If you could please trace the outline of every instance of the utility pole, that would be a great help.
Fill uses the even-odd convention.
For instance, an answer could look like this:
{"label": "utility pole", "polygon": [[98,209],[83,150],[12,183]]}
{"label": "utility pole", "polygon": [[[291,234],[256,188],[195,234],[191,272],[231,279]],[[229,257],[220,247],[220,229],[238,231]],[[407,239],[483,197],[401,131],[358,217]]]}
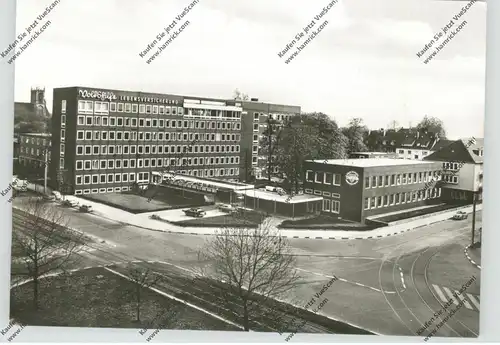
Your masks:
{"label": "utility pole", "polygon": [[473,195],[473,206],[472,221],[472,225],[471,242],[471,247],[475,246],[474,245],[475,227],[475,223],[476,205],[476,193],[474,190]]}
{"label": "utility pole", "polygon": [[48,169],[48,151],[49,150],[45,149],[44,160],[44,194],[46,194],[47,187]]}

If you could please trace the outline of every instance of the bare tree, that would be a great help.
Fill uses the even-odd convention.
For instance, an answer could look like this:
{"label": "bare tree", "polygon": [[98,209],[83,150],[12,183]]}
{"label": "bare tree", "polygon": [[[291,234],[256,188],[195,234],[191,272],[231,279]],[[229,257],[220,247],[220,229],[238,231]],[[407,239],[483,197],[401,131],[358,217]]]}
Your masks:
{"label": "bare tree", "polygon": [[156,286],[160,280],[161,276],[155,273],[147,267],[144,267],[148,264],[144,263],[141,265],[129,263],[127,268],[128,276],[131,280],[133,284],[133,286],[130,291],[127,291],[128,294],[133,294],[136,302],[136,322],[140,322],[140,310],[142,299],[142,290],[150,288]]}
{"label": "bare tree", "polygon": [[84,243],[84,235],[67,228],[68,220],[61,210],[45,202],[41,198],[33,197],[25,200],[23,209],[26,214],[15,218],[13,230],[13,244],[18,248],[21,258],[17,262],[21,265],[11,272],[16,276],[23,276],[33,281],[33,305],[36,310],[39,306],[39,284],[42,277],[54,274],[65,273],[69,267],[77,261],[77,252]]}
{"label": "bare tree", "polygon": [[203,269],[203,275],[210,276],[219,281],[224,282],[223,287],[225,294],[229,293],[236,297],[241,304],[241,310],[232,310],[236,313],[241,312],[242,322],[245,332],[250,330],[250,322],[256,318],[261,306],[267,299],[279,297],[297,285],[299,277],[295,268],[295,257],[291,255],[287,240],[279,236],[279,232],[271,227],[268,220],[264,220],[256,229],[240,228],[224,228],[216,232],[214,236],[209,240],[200,251],[199,256],[200,262],[206,263]]}

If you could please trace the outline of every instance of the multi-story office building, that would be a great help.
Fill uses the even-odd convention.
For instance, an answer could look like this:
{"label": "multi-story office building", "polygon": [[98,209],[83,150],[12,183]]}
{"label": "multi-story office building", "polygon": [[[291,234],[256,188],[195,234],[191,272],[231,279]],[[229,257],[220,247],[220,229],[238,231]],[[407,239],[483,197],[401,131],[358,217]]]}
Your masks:
{"label": "multi-story office building", "polygon": [[22,133],[18,135],[19,143],[19,157],[18,155],[19,172],[27,176],[43,178],[45,167],[50,164],[51,134],[47,133]]}
{"label": "multi-story office building", "polygon": [[50,176],[58,183],[56,187],[66,186],[66,193],[84,194],[126,191],[135,183],[149,183],[153,181],[153,172],[173,171],[180,174],[235,181],[239,181],[242,128],[242,104],[238,101],[116,90],[106,90],[80,87],[54,88],[52,129],[53,135],[52,163],[50,167]]}
{"label": "multi-story office building", "polygon": [[438,188],[425,188],[426,183],[439,173],[441,166],[440,162],[420,161],[414,161],[386,158],[368,159],[360,158],[356,159],[311,160],[305,161],[305,170],[304,193],[323,197],[322,211],[331,214],[350,220],[364,222],[367,217],[413,208],[426,204],[437,203],[442,191]]}
{"label": "multi-story office building", "polygon": [[[242,180],[249,180],[249,176],[253,174],[258,179],[265,179],[268,175],[268,163],[269,155],[264,153],[259,144],[264,134],[265,135],[275,136],[283,125],[285,121],[291,117],[301,113],[301,106],[273,104],[269,103],[259,102],[258,99],[252,98],[251,101],[241,101],[243,110],[242,115],[243,129],[241,146],[242,148],[242,163],[240,171]],[[273,166],[271,176],[277,172],[277,168]],[[271,125],[271,131],[266,131]],[[270,158],[275,160],[275,157]]]}
{"label": "multi-story office building", "polygon": [[438,162],[442,164],[441,169],[441,173],[442,177],[438,184],[442,188],[443,192],[442,200],[451,203],[472,203],[475,193],[477,202],[482,200],[482,194],[484,142],[484,138],[473,138],[471,139],[460,139],[426,157],[425,160]]}

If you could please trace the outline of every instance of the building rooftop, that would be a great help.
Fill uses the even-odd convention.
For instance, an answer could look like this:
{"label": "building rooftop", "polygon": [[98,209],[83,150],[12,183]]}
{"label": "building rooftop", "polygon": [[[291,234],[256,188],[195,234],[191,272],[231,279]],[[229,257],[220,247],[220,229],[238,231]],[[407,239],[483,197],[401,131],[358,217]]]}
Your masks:
{"label": "building rooftop", "polygon": [[307,194],[301,194],[290,197],[290,195],[280,195],[274,192],[270,192],[263,189],[254,189],[252,190],[247,190],[237,191],[241,194],[245,195],[249,197],[261,199],[261,200],[274,201],[278,203],[296,204],[308,202],[317,201],[323,200],[324,197]]}
{"label": "building rooftop", "polygon": [[51,133],[20,133],[21,136],[28,136],[43,137],[47,138],[51,137]]}
{"label": "building rooftop", "polygon": [[393,166],[416,165],[420,165],[425,164],[429,165],[431,162],[427,161],[411,160],[399,159],[385,158],[365,159],[361,158],[359,159],[341,159],[319,160],[307,160],[307,162],[320,163],[330,165],[338,165],[358,167],[370,167]]}

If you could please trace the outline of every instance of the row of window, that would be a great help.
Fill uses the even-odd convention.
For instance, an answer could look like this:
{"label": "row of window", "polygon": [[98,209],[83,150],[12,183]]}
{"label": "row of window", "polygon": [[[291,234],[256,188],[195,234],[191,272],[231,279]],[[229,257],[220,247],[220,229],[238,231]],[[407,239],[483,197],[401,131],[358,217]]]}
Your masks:
{"label": "row of window", "polygon": [[189,142],[197,141],[227,141],[240,142],[240,134],[202,133],[183,133],[179,132],[175,133],[153,132],[148,132],[122,131],[87,131],[79,130],[77,133],[77,140],[107,140],[148,141],[191,141]]}
{"label": "row of window", "polygon": [[124,186],[122,187],[118,187],[102,188],[96,189],[98,188],[92,189],[83,189],[75,190],[75,195],[90,194],[104,193],[119,192],[132,190],[132,187]]}
{"label": "row of window", "polygon": [[322,210],[325,212],[329,212],[338,214],[340,211],[340,202],[341,201],[337,200],[324,199],[323,201]]}
{"label": "row of window", "polygon": [[364,203],[364,209],[367,210],[397,205],[431,199],[439,198],[441,195],[441,188],[432,188],[428,189],[408,192],[404,192],[379,196],[365,198]]}
{"label": "row of window", "polygon": [[[114,173],[112,174],[103,174],[81,175],[77,175],[75,181],[76,185],[106,184],[113,183],[135,182],[136,173]],[[179,173],[195,176],[205,177],[224,176],[239,176],[239,168],[227,168],[225,169],[203,169],[188,171],[182,171]],[[144,182],[149,181],[149,172],[139,172],[137,175],[137,182]]]}
{"label": "row of window", "polygon": [[[400,154],[404,154],[405,152],[405,150],[403,149],[399,149],[398,152]],[[428,151],[423,151],[422,154],[423,156],[427,156],[428,155]],[[407,154],[411,155],[412,153],[412,151],[411,150],[407,150]],[[418,156],[418,155],[419,154],[415,155]]]}
{"label": "row of window", "polygon": [[211,129],[234,130],[241,130],[241,122],[209,121],[187,120],[169,120],[146,118],[116,117],[86,116],[79,115],[77,118],[77,125],[96,126],[140,127],[163,128],[174,128],[197,129]]}
{"label": "row of window", "polygon": [[332,193],[325,191],[317,190],[307,189],[307,187],[304,191],[305,194],[312,194],[316,195],[329,197],[336,198],[340,198],[340,194],[336,193]]}
{"label": "row of window", "polygon": [[37,154],[35,155],[39,157],[42,155],[43,155],[46,150],[36,149],[33,147],[22,147],[21,145],[20,149],[20,153],[24,153],[33,155]]}
{"label": "row of window", "polygon": [[[76,155],[112,155],[121,154],[125,155],[130,154],[177,154],[202,153],[236,153],[240,152],[240,145],[194,145],[190,146],[184,145],[84,145],[77,145]],[[60,152],[63,153],[65,148],[65,144],[61,144]]]}
{"label": "row of window", "polygon": [[181,166],[185,167],[190,166],[209,166],[229,164],[239,164],[239,157],[196,157],[192,158],[165,158],[123,159],[95,160],[76,160],[76,170],[89,170],[112,169],[143,168],[169,166]]}
{"label": "row of window", "polygon": [[340,186],[341,182],[341,174],[325,172],[314,172],[311,170],[307,170],[306,173],[306,181],[330,185]]}
{"label": "row of window", "polygon": [[389,175],[371,176],[365,177],[365,189],[372,188],[411,184],[418,183],[422,183],[436,181],[440,179],[440,171],[427,171],[425,172],[406,173]]}
{"label": "row of window", "polygon": [[51,143],[50,140],[42,138],[36,137],[38,138],[30,137],[23,137],[21,140],[22,143],[24,140],[24,143],[29,144],[31,141],[31,144],[41,145],[46,146],[50,146]]}
{"label": "row of window", "polygon": [[[169,115],[184,116],[182,115],[215,117],[224,118],[241,118],[241,113],[238,111],[201,109],[195,109],[172,106],[154,105],[127,103],[106,102],[100,101],[78,100],[78,114],[96,114],[107,115],[111,112],[119,112],[137,114],[148,114]],[[62,114],[66,113],[66,101],[62,100]]]}

